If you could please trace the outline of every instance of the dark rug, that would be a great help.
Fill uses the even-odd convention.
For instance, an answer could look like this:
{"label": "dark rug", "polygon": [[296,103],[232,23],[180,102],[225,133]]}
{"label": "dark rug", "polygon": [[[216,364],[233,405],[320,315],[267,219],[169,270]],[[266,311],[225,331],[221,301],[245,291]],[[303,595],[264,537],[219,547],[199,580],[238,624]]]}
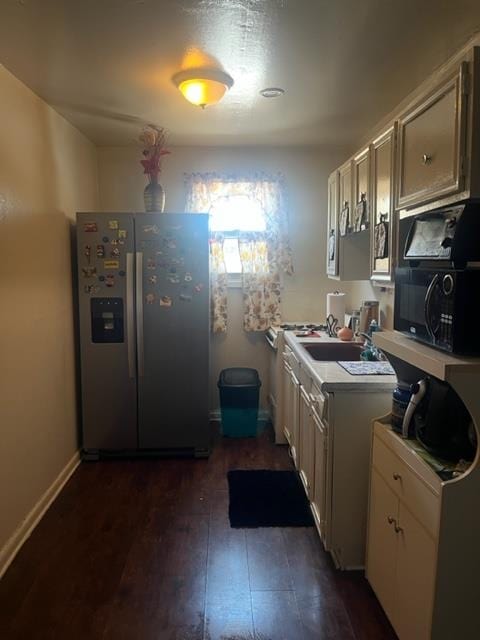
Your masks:
{"label": "dark rug", "polygon": [[304,492],[302,484],[297,472],[293,471],[261,470],[234,470],[228,472],[229,494],[229,516],[231,527],[236,528],[281,527],[305,527],[314,525],[313,519],[307,498]]}

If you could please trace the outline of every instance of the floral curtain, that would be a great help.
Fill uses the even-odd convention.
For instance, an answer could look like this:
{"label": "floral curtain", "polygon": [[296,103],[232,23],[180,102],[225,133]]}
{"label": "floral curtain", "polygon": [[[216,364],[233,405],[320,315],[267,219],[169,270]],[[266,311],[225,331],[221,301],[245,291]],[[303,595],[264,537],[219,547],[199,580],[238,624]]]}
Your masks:
{"label": "floral curtain", "polygon": [[211,329],[213,333],[226,332],[227,328],[227,298],[228,276],[224,259],[223,244],[223,236],[217,233],[210,236],[210,287],[211,303],[210,308],[211,320],[210,318]]}
{"label": "floral curtain", "polygon": [[[187,193],[186,212],[209,212],[216,199],[240,195],[260,203],[266,222],[266,230],[262,232],[239,232],[238,237],[240,257],[242,266],[242,277],[244,300],[244,330],[249,331],[262,331],[280,320],[280,289],[281,273],[293,274],[293,268],[288,236],[288,226],[285,183],[282,175],[268,176],[264,174],[256,174],[250,177],[222,176],[215,174],[191,174],[185,176]],[[212,316],[212,331],[226,331],[226,310],[227,276],[223,254],[221,234],[215,234],[210,241]]]}
{"label": "floral curtain", "polygon": [[260,234],[251,234],[250,237],[239,238],[240,257],[242,265],[243,296],[244,302],[244,330],[249,331],[265,331],[273,324],[280,324],[281,317],[280,313],[281,291],[280,273],[278,269],[272,269],[272,262],[269,258],[271,251],[266,240],[257,236]]}

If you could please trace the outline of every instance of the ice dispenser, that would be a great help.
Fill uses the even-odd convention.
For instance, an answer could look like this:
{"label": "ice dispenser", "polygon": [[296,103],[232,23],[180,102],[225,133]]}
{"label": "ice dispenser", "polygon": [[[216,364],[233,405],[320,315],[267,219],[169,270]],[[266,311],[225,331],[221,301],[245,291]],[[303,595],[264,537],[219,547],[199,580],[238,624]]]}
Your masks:
{"label": "ice dispenser", "polygon": [[91,298],[91,319],[92,343],[120,343],[124,342],[124,311],[122,298]]}

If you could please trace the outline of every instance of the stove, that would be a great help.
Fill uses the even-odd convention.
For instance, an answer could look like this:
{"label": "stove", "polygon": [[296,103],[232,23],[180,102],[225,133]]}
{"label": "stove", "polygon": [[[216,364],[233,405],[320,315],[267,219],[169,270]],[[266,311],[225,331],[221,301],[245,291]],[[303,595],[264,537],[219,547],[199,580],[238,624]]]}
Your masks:
{"label": "stove", "polygon": [[290,322],[286,322],[277,326],[271,326],[266,333],[266,340],[273,349],[277,349],[278,335],[280,331],[292,331],[304,333],[307,335],[311,332],[318,331],[324,331],[327,329],[326,325],[316,322],[311,322],[294,321]]}
{"label": "stove", "polygon": [[[325,325],[314,323],[287,323],[280,325],[280,329],[287,331],[320,331],[325,329]],[[275,329],[275,327],[272,328]]]}

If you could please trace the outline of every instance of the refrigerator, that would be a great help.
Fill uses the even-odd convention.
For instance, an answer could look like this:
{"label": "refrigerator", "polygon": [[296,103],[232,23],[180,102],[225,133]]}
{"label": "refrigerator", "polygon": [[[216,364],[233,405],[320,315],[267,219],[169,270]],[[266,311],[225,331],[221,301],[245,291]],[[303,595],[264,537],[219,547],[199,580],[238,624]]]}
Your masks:
{"label": "refrigerator", "polygon": [[209,257],[208,214],[77,213],[78,320],[81,379],[83,449],[85,459],[96,459],[103,455],[157,453],[208,456],[210,443],[208,397],[209,365]]}

